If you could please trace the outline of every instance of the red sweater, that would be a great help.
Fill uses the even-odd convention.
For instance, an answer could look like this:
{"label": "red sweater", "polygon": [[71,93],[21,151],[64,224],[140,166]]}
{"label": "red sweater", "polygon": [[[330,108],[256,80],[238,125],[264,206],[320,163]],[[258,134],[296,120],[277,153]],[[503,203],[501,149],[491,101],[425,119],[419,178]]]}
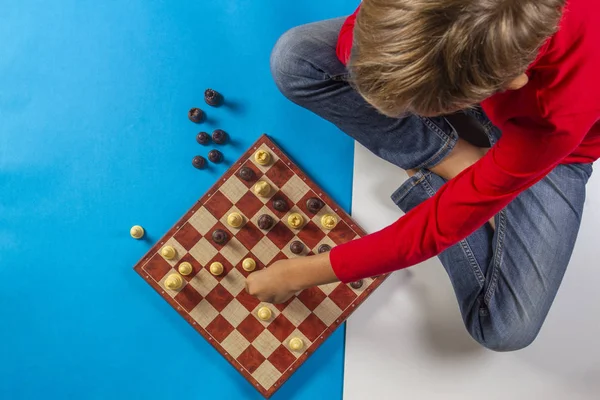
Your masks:
{"label": "red sweater", "polygon": [[[482,106],[490,119],[502,132],[502,137],[482,159],[443,186],[435,196],[422,203],[391,225],[378,232],[334,248],[330,256],[334,271],[340,280],[347,282],[408,267],[429,259],[468,236],[505,207],[522,192],[543,178],[559,164],[590,163],[600,158],[600,39],[600,0],[569,0],[558,31],[545,45],[528,71],[530,82],[522,89],[497,94],[483,102]],[[351,51],[355,12],[342,28],[338,45],[338,57],[346,64]]]}

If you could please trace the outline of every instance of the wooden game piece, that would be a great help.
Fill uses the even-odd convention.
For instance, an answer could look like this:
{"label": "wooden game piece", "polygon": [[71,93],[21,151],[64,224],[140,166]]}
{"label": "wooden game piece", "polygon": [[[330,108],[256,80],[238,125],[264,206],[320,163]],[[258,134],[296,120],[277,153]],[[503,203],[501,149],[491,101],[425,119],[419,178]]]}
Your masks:
{"label": "wooden game piece", "polygon": [[211,106],[219,106],[222,100],[222,95],[216,91],[210,88],[205,90],[204,94],[204,98],[206,103]]}
{"label": "wooden game piece", "polygon": [[170,260],[175,258],[177,254],[176,250],[171,246],[169,245],[165,246],[161,249],[161,254],[165,259]]}
{"label": "wooden game piece", "polygon": [[265,181],[258,181],[254,186],[254,191],[257,196],[262,197],[268,197],[271,191],[271,187],[269,183]]}
{"label": "wooden game piece", "polygon": [[208,133],[206,132],[199,132],[196,137],[197,142],[202,145],[205,145],[209,143],[210,141],[210,137]]}
{"label": "wooden game piece", "polygon": [[257,223],[259,228],[263,230],[267,230],[271,229],[275,222],[272,216],[264,213],[263,215],[259,216]]}
{"label": "wooden game piece", "polygon": [[337,224],[337,219],[334,215],[330,214],[326,214],[322,216],[321,220],[321,224],[323,228],[330,230],[334,228]]}
{"label": "wooden game piece", "polygon": [[176,274],[178,273],[173,273],[166,278],[164,282],[165,287],[172,290],[176,290],[180,289],[183,285],[184,281],[180,274]]}
{"label": "wooden game piece", "polygon": [[191,274],[193,270],[191,263],[187,262],[183,262],[179,265],[178,270],[181,275],[182,275],[186,276]]}
{"label": "wooden game piece", "polygon": [[245,258],[242,263],[242,267],[245,271],[250,272],[254,271],[256,267],[256,262],[254,259],[250,258]]}
{"label": "wooden game piece", "polygon": [[304,223],[304,219],[302,215],[298,213],[293,213],[288,216],[288,223],[292,228],[297,229],[301,228],[302,227]]}
{"label": "wooden game piece", "polygon": [[282,212],[286,212],[288,210],[288,206],[284,199],[275,199],[273,202],[273,208],[278,211]]}
{"label": "wooden game piece", "polygon": [[327,244],[323,244],[319,246],[318,250],[317,250],[319,254],[326,253],[324,252],[329,252],[331,250],[331,246]]}
{"label": "wooden game piece", "polygon": [[255,177],[254,171],[251,168],[247,167],[242,167],[239,171],[238,175],[242,180],[246,181],[250,181],[254,179]]}
{"label": "wooden game piece", "polygon": [[257,310],[257,315],[260,320],[266,321],[270,320],[272,316],[272,312],[271,309],[265,306],[263,306]]}
{"label": "wooden game piece", "polygon": [[244,221],[244,220],[243,216],[239,213],[237,212],[233,212],[228,215],[227,220],[228,225],[234,228],[239,228],[243,225]]}
{"label": "wooden game piece", "polygon": [[216,229],[212,234],[212,238],[215,243],[221,245],[225,244],[228,240],[229,239],[229,235],[224,230],[220,229]]}
{"label": "wooden game piece", "polygon": [[290,251],[294,254],[298,255],[300,254],[304,251],[305,247],[305,246],[302,242],[298,241],[293,241],[290,245]]}
{"label": "wooden game piece", "polygon": [[354,289],[360,289],[363,285],[363,280],[360,280],[350,283],[350,286]]}
{"label": "wooden game piece", "polygon": [[314,197],[307,199],[306,204],[307,210],[312,213],[315,214],[323,207],[324,207],[324,202],[319,199],[319,198]]}
{"label": "wooden game piece", "polygon": [[271,161],[271,155],[268,151],[262,150],[258,150],[255,154],[255,161],[259,164],[264,166],[268,165]]}
{"label": "wooden game piece", "polygon": [[197,123],[201,123],[204,118],[204,113],[201,109],[197,108],[191,108],[188,113],[188,117],[192,122]]}
{"label": "wooden game piece", "polygon": [[212,135],[212,139],[215,144],[223,144],[226,142],[227,138],[227,134],[224,130],[220,129],[217,129],[213,131]]}
{"label": "wooden game piece", "polygon": [[137,224],[130,229],[130,235],[135,239],[140,239],[144,236],[145,232],[143,228]]}
{"label": "wooden game piece", "polygon": [[290,339],[289,344],[290,349],[294,351],[299,351],[303,349],[304,347],[304,342],[301,338],[297,337],[293,337],[295,338]]}
{"label": "wooden game piece", "polygon": [[222,161],[223,160],[223,156],[221,152],[219,150],[213,149],[214,150],[210,150],[208,154],[208,158],[211,162],[216,163],[218,163]]}
{"label": "wooden game piece", "polygon": [[219,262],[213,262],[210,266],[210,271],[212,275],[218,276],[222,274],[224,270],[223,264]]}
{"label": "wooden game piece", "polygon": [[198,155],[193,158],[192,163],[193,166],[198,169],[202,169],[204,168],[206,164],[206,159],[205,161],[204,157]]}

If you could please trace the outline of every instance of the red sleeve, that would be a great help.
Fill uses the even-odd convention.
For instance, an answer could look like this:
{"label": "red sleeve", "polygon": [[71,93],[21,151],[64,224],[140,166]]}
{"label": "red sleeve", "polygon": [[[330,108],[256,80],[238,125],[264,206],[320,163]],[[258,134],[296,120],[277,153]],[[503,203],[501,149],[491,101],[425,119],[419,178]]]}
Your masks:
{"label": "red sleeve", "polygon": [[360,9],[360,6],[352,15],[348,17],[342,26],[338,40],[336,51],[337,56],[340,61],[345,65],[347,65],[350,58],[351,51],[353,42],[353,32],[356,20],[357,15]]}
{"label": "red sleeve", "polygon": [[494,147],[478,162],[442,187],[435,196],[420,204],[389,227],[360,239],[335,247],[330,254],[331,263],[338,278],[344,282],[350,282],[358,279],[382,274],[414,265],[434,256],[468,236],[505,207],[520,193],[539,181],[575,149],[595,122],[596,115],[578,115],[561,116],[550,120],[515,117],[502,126],[503,135]]}

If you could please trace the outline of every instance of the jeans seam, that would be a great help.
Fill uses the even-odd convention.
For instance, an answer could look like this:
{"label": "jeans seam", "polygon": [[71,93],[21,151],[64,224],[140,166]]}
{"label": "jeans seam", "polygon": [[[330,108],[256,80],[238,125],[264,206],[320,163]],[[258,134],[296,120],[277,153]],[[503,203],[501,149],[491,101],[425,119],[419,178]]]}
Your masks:
{"label": "jeans seam", "polygon": [[466,238],[458,242],[466,257],[469,261],[470,266],[471,266],[476,278],[478,281],[481,287],[483,287],[485,283],[485,277],[482,273],[481,268],[474,255]]}
{"label": "jeans seam", "polygon": [[452,151],[457,141],[457,133],[453,126],[447,121],[450,126],[452,126],[452,134],[448,134],[441,129],[430,120],[430,118],[424,117],[419,117],[423,123],[441,139],[444,141],[443,146],[430,158],[414,168],[415,169],[431,169],[441,162],[450,151]]}
{"label": "jeans seam", "polygon": [[[409,194],[412,189],[421,183],[429,198],[434,197],[436,192],[429,182],[427,178],[431,176],[432,172],[422,172],[422,170],[413,176],[414,181],[406,191],[403,191],[402,196],[393,196],[400,200]],[[485,279],[480,266],[475,257],[466,239],[463,239],[459,244],[473,271],[481,287],[484,285]],[[417,175],[421,174],[421,176]]]}
{"label": "jeans seam", "polygon": [[485,293],[484,298],[485,303],[489,304],[494,293],[497,287],[498,278],[502,262],[503,257],[504,243],[506,231],[506,225],[507,221],[505,209],[498,214],[498,222],[496,232],[497,237],[496,242],[496,250],[491,261],[492,273],[488,288]]}

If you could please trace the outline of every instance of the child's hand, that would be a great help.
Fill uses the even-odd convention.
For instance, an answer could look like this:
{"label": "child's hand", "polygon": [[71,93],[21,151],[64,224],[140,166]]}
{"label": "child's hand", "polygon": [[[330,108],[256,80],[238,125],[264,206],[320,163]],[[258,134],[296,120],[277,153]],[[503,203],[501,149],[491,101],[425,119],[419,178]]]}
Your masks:
{"label": "child's hand", "polygon": [[255,272],[249,275],[246,281],[246,289],[249,294],[256,297],[261,301],[276,304],[284,303],[298,291],[302,289],[293,283],[293,277],[291,272],[292,264],[291,260],[281,260],[276,262],[267,268]]}
{"label": "child's hand", "polygon": [[338,280],[333,270],[327,253],[317,255],[277,261],[267,268],[260,270],[249,275],[246,281],[246,289],[249,294],[264,302],[279,304],[287,301],[296,293],[304,289],[314,286],[335,282]]}

